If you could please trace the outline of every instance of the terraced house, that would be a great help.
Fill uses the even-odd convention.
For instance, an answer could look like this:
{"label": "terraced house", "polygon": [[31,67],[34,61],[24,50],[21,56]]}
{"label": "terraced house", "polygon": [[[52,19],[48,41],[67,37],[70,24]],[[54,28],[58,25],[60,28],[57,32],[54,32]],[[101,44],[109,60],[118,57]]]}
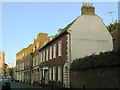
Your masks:
{"label": "terraced house", "polygon": [[33,52],[33,62],[32,60],[33,63],[32,68],[31,81],[32,86],[34,83],[38,83],[39,81],[39,62],[40,64],[39,59],[39,54],[38,56],[39,52],[38,54],[39,51],[38,51],[41,47],[45,45],[46,42],[50,40],[51,37],[52,37],[54,36],[49,37],[48,38],[48,34],[46,33],[40,33],[37,35],[37,39],[34,39]]}
{"label": "terraced house", "polygon": [[20,82],[28,83],[29,84],[31,80],[31,75],[32,61],[32,56],[33,48],[33,44],[31,44],[26,48],[22,49],[21,51],[16,54],[16,80],[18,80]]}
{"label": "terraced house", "polygon": [[61,83],[66,87],[70,87],[70,74],[69,69],[70,71],[70,66],[74,59],[79,58],[80,58],[93,54],[99,54],[100,52],[111,51],[113,48],[113,44],[112,37],[104,24],[101,18],[96,15],[95,14],[95,7],[93,7],[92,3],[91,5],[86,3],[86,6],[83,2],[83,5],[81,9],[81,16],[78,16],[74,21],[69,24],[63,29],[59,29],[57,34],[48,42],[41,48],[39,50],[38,59],[40,63],[39,71],[39,80],[40,82],[42,78],[45,78],[45,84],[49,84],[50,81],[54,81],[60,83]]}
{"label": "terraced house", "polygon": [[31,84],[35,84],[33,83],[36,82],[41,83],[41,80],[45,79],[45,84],[49,84],[51,82],[55,82],[64,85],[64,86],[69,88],[70,86],[70,67],[72,62],[77,58],[82,58],[89,55],[95,54],[99,54],[100,52],[111,51],[113,48],[113,43],[111,34],[109,32],[103,22],[102,19],[95,14],[95,7],[93,7],[92,3],[91,5],[86,3],[85,5],[83,2],[83,5],[81,9],[81,16],[78,16],[74,21],[69,24],[63,29],[59,29],[57,34],[56,35],[52,37],[48,37],[47,34],[44,34],[42,33],[37,36],[39,36],[39,40],[37,42],[36,40],[34,41],[33,52],[33,62],[31,78]]}

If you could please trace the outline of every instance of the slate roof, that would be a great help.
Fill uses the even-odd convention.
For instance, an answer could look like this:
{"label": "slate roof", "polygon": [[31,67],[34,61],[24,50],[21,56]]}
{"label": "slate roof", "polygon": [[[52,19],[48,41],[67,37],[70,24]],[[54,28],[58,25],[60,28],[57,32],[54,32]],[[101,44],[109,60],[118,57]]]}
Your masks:
{"label": "slate roof", "polygon": [[60,33],[60,34],[57,35],[57,33],[54,38],[53,36],[53,39],[45,44],[44,46],[39,49],[39,52],[41,50],[52,42],[62,35],[67,32],[67,31],[73,24],[77,19],[78,17],[77,18],[64,28]]}

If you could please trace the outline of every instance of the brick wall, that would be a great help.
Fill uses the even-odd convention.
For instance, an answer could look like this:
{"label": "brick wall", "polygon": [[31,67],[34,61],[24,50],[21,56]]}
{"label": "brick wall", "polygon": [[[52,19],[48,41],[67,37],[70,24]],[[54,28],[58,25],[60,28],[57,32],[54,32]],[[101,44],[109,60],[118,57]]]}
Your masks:
{"label": "brick wall", "polygon": [[89,88],[120,88],[120,77],[119,79],[120,73],[120,66],[114,66],[112,67],[101,67],[92,69],[80,70],[71,70],[71,87],[74,88],[84,88],[82,87]]}

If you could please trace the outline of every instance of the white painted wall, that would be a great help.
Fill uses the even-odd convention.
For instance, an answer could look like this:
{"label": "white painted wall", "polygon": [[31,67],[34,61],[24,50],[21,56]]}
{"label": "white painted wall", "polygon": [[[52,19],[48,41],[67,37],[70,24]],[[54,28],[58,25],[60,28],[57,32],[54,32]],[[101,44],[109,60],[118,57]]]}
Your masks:
{"label": "white painted wall", "polygon": [[97,54],[101,52],[109,51],[113,49],[113,46],[112,37],[109,32],[106,28],[103,22],[98,16],[92,15],[81,15],[83,16],[79,16],[77,19],[73,24],[68,30],[69,32],[70,30],[71,36],[71,60],[75,59],[76,58],[80,58],[85,56],[90,55],[94,53]]}

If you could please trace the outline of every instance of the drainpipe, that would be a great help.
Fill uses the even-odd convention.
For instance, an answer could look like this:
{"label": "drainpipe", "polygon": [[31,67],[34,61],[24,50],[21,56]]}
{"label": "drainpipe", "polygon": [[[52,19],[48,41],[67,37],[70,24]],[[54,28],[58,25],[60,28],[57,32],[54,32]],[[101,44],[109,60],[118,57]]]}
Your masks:
{"label": "drainpipe", "polygon": [[69,84],[68,82],[69,89],[71,86],[71,74],[70,70],[71,62],[71,31],[73,30],[68,30],[69,38]]}

